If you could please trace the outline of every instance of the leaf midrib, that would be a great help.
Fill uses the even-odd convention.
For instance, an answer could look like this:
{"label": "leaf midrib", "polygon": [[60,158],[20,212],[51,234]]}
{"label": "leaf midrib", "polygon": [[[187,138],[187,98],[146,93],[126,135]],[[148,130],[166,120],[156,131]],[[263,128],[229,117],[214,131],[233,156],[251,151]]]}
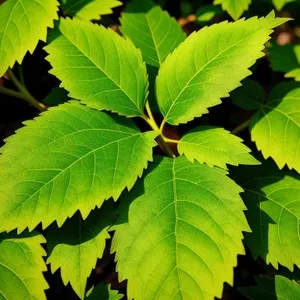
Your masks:
{"label": "leaf midrib", "polygon": [[182,294],[182,290],[179,273],[178,258],[178,254],[177,243],[178,245],[177,237],[178,217],[177,197],[176,181],[175,162],[177,161],[173,160],[172,169],[172,184],[173,188],[174,204],[175,222],[175,228],[174,232],[175,242],[175,253],[176,267],[178,280],[180,293],[182,299],[184,299],[183,295]]}
{"label": "leaf midrib", "polygon": [[146,13],[145,16],[146,21],[148,25],[150,33],[152,37],[153,42],[156,52],[156,53],[158,60],[159,65],[160,67],[162,62],[161,60],[159,52],[157,45],[157,42],[155,38],[154,32],[150,24],[150,22],[148,18],[148,13]]}

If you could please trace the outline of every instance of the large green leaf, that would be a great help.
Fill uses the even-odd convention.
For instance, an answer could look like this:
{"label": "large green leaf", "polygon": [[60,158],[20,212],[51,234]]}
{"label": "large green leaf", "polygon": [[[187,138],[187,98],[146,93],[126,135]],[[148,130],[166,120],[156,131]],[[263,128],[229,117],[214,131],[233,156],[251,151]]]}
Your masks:
{"label": "large green leaf", "polygon": [[248,209],[246,214],[253,233],[245,233],[245,240],[255,258],[261,256],[267,263],[271,263],[274,267],[278,268],[278,263],[293,271],[294,265],[300,266],[300,176],[292,172],[279,171],[274,164],[270,161],[258,167],[244,167],[239,169],[235,177],[237,182],[244,188],[245,192],[243,198]]}
{"label": "large green leaf", "polygon": [[75,0],[61,0],[61,6],[63,11],[65,15],[80,17],[80,18],[88,20],[100,20],[102,15],[112,14],[112,8],[118,7],[123,4],[119,1],[115,0],[79,0],[81,1]]}
{"label": "large green leaf", "polygon": [[[221,298],[224,281],[233,284],[233,268],[237,263],[237,254],[244,254],[244,248],[242,243],[243,231],[250,230],[243,212],[245,208],[239,194],[243,190],[226,176],[226,172],[217,168],[211,168],[203,164],[189,162],[185,156],[174,159],[166,158],[157,158],[144,179],[138,182],[131,193],[120,201],[132,201],[129,211],[128,222],[114,226],[116,231],[113,238],[112,251],[116,251],[117,269],[120,281],[128,279],[127,291],[129,299],[159,300],[172,299],[194,299],[213,300],[215,296]],[[127,211],[123,210],[123,214],[127,216]]]}
{"label": "large green leaf", "polygon": [[94,108],[113,111],[130,117],[143,115],[145,101],[147,96],[148,83],[147,78],[146,67],[142,60],[141,52],[135,48],[132,42],[121,37],[115,32],[102,26],[79,20],[61,19],[59,27],[62,35],[54,40],[45,50],[50,54],[47,59],[51,64],[53,68],[50,72],[56,76],[62,81],[61,85],[70,92],[69,96],[80,100],[87,105]]}
{"label": "large green leaf", "polygon": [[261,108],[264,103],[265,99],[265,93],[263,87],[257,82],[249,79],[245,79],[242,83],[242,86],[238,88],[231,93],[231,97],[234,104],[246,110],[256,110],[260,108]]}
{"label": "large green leaf", "polygon": [[7,143],[2,149],[3,153],[0,157],[0,166],[1,170],[0,179],[0,231],[9,231],[16,228],[21,231],[27,227],[31,230],[41,221],[44,229],[55,220],[60,227],[68,216],[69,218],[79,209],[84,219],[96,205],[100,207],[105,199],[112,197],[116,200],[125,188],[131,189],[137,179],[141,175],[149,160],[152,160],[152,148],[155,144],[154,139],[156,135],[153,131],[141,133],[130,120],[117,116],[113,116],[88,108],[73,100],[72,104],[67,103],[50,109],[35,120],[24,122],[27,126],[20,129],[16,135],[8,138]]}
{"label": "large green leaf", "polygon": [[0,77],[5,73],[8,68],[14,65],[15,61],[21,63],[27,51],[33,52],[39,40],[46,41],[47,31],[47,27],[53,27],[53,19],[57,19],[58,1],[56,0],[8,0],[0,6]]}
{"label": "large green leaf", "polygon": [[174,18],[171,18],[167,12],[162,10],[159,6],[155,6],[152,2],[147,0],[143,1],[135,0],[128,4],[124,12],[122,13],[121,24],[122,25],[120,29],[123,34],[131,39],[137,47],[141,49],[145,62],[153,66],[159,67],[168,55],[170,53],[185,39],[185,35],[181,28]]}
{"label": "large green leaf", "polygon": [[40,244],[46,242],[43,236],[37,233],[16,235],[15,233],[11,234],[2,233],[0,236],[0,299],[7,299],[11,300],[18,299],[30,299],[47,300],[44,291],[49,287],[43,276],[43,272],[47,270],[43,257],[46,253]]}
{"label": "large green leaf", "polygon": [[294,168],[300,174],[300,153],[299,149],[300,145],[300,83],[291,82],[289,83],[282,83],[275,87],[270,94],[267,102],[252,118],[250,126],[251,138],[256,144],[258,149],[262,151],[262,153],[265,158],[272,157],[280,169],[286,164],[290,169]]}
{"label": "large green leaf", "polygon": [[85,300],[118,300],[123,298],[123,296],[122,294],[118,294],[118,292],[114,290],[111,290],[110,285],[106,286],[102,282],[95,287],[92,287],[88,292],[86,296]]}
{"label": "large green leaf", "polygon": [[241,164],[252,165],[261,164],[248,153],[252,151],[242,143],[242,139],[219,127],[207,126],[202,126],[189,132],[179,141],[178,148],[179,153],[185,155],[193,163],[195,159],[201,163],[206,163],[210,166],[216,166],[227,169],[226,164],[237,165]]}
{"label": "large green leaf", "polygon": [[203,28],[198,32],[192,34],[170,55],[167,58],[160,69],[156,83],[156,90],[159,107],[164,117],[164,121],[174,125],[187,122],[208,112],[207,108],[217,105],[221,103],[221,98],[228,97],[228,93],[241,85],[239,82],[252,73],[247,69],[252,66],[258,58],[263,56],[264,43],[268,40],[273,28],[287,21],[287,19],[275,18],[273,11],[267,17],[258,19],[255,17],[245,21],[243,19],[233,23],[224,22]]}
{"label": "large green leaf", "polygon": [[67,220],[61,229],[54,225],[49,228],[47,239],[48,258],[47,263],[51,263],[51,271],[53,273],[60,268],[63,281],[66,286],[69,282],[74,290],[81,299],[85,297],[85,292],[87,279],[96,265],[97,259],[102,258],[106,243],[106,239],[110,238],[108,231],[109,226],[111,226],[115,220],[114,207],[111,202],[106,202],[102,207],[91,212],[85,222],[80,215],[73,216],[71,220]]}
{"label": "large green leaf", "polygon": [[290,44],[286,45],[280,45],[274,44],[268,49],[270,56],[269,54],[270,63],[271,61],[271,66],[274,71],[282,72],[286,73],[284,77],[291,78],[295,78],[296,81],[300,81],[300,45],[294,45]]}
{"label": "large green leaf", "polygon": [[228,12],[229,15],[235,20],[239,19],[242,15],[244,11],[248,10],[250,3],[251,5],[252,0],[214,0],[214,5],[222,4],[222,9]]}
{"label": "large green leaf", "polygon": [[267,277],[262,278],[258,277],[256,278],[257,286],[245,287],[239,289],[246,297],[252,300],[293,300],[300,299],[300,286],[294,281],[288,279],[282,276],[277,275],[274,279]]}

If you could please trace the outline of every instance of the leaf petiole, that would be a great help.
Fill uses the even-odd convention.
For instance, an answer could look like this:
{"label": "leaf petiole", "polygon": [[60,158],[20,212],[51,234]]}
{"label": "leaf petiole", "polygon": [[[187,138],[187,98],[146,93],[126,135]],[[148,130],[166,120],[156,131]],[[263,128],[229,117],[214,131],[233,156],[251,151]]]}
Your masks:
{"label": "leaf petiole", "polygon": [[168,143],[178,144],[179,142],[180,141],[172,139],[165,137],[164,136],[164,140]]}
{"label": "leaf petiole", "polygon": [[251,119],[249,119],[245,121],[239,125],[234,129],[233,129],[231,133],[235,135],[237,135],[238,134],[249,126]]}
{"label": "leaf petiole", "polygon": [[158,135],[157,139],[159,144],[164,152],[170,157],[173,158],[177,157],[176,156],[172,151],[170,147],[168,146],[167,142],[168,142],[172,141],[174,144],[174,140],[169,139],[163,136],[163,135],[154,118],[148,101],[146,103],[146,109],[148,116],[144,115],[143,118],[148,124]]}
{"label": "leaf petiole", "polygon": [[[12,81],[19,91],[19,95],[18,98],[22,99],[26,101],[41,112],[46,110],[47,108],[44,104],[35,99],[29,92],[22,84],[19,80],[13,73],[11,69],[7,69],[7,74],[10,80]],[[12,95],[12,93],[9,94]],[[20,96],[21,93],[22,96]],[[15,96],[17,95],[16,93]]]}
{"label": "leaf petiole", "polygon": [[26,96],[25,96],[21,93],[10,89],[5,87],[0,86],[0,93],[13,97],[21,99],[27,101]]}

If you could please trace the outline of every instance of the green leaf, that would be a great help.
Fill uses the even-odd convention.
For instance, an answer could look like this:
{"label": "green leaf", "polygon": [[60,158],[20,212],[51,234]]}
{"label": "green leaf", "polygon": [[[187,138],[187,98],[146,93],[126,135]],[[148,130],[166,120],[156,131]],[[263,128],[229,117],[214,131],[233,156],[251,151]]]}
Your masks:
{"label": "green leaf", "polygon": [[202,6],[196,11],[197,23],[204,24],[210,22],[215,16],[220,14],[222,13],[222,9],[220,7],[212,5],[206,5]]}
{"label": "green leaf", "polygon": [[46,97],[43,101],[46,104],[50,106],[55,106],[63,103],[71,99],[68,97],[68,93],[65,89],[57,87],[58,88],[53,88],[52,90]]}
{"label": "green leaf", "polygon": [[43,276],[43,272],[47,270],[43,257],[46,253],[40,244],[46,242],[43,236],[37,233],[26,233],[19,235],[13,233],[9,234],[1,233],[0,238],[0,299],[37,299],[41,300],[46,299],[44,291],[49,288],[47,283]]}
{"label": "green leaf", "polygon": [[277,269],[279,263],[293,272],[294,265],[300,267],[300,176],[292,172],[279,171],[274,164],[269,161],[258,167],[247,167],[239,168],[235,177],[237,183],[241,185],[245,191],[242,195],[245,203],[248,209],[246,215],[253,233],[245,233],[245,241],[255,258],[262,257],[267,263],[271,263]]}
{"label": "green leaf", "polygon": [[275,276],[275,280],[271,278],[265,277],[262,278],[258,277],[256,278],[257,286],[239,288],[240,291],[248,298],[252,300],[293,300],[300,299],[300,286],[294,281],[288,279],[282,276],[277,275],[279,276]]}
{"label": "green leaf", "polygon": [[178,145],[178,152],[185,155],[189,161],[194,162],[195,158],[198,162],[207,164],[211,167],[216,166],[227,169],[226,164],[237,165],[241,164],[254,165],[260,164],[260,162],[250,155],[251,150],[242,143],[242,139],[219,127],[207,126],[203,126],[195,129],[183,136]]}
{"label": "green leaf", "polygon": [[300,68],[297,68],[291,71],[286,74],[285,75],[286,78],[294,78],[295,80],[300,82]]}
{"label": "green leaf", "polygon": [[245,79],[242,83],[242,86],[238,88],[231,93],[231,97],[234,104],[243,109],[248,110],[256,110],[260,108],[264,104],[265,98],[265,93],[263,87],[257,82],[249,79]]}
{"label": "green leaf", "polygon": [[82,1],[74,0],[61,0],[61,6],[64,14],[74,17],[74,16],[79,17],[83,19],[90,20],[100,20],[102,15],[107,15],[113,13],[112,8],[118,7],[123,4],[119,1],[115,0],[80,0]]}
{"label": "green leaf", "polygon": [[148,86],[146,67],[142,60],[141,52],[135,48],[132,42],[121,37],[115,32],[102,26],[79,20],[61,19],[59,28],[62,35],[54,40],[50,45],[44,48],[50,55],[46,58],[51,64],[53,68],[50,72],[62,81],[61,86],[70,92],[69,96],[80,100],[85,104],[93,108],[109,110],[129,117],[138,116],[143,116]]}
{"label": "green leaf", "polygon": [[230,92],[240,85],[240,81],[252,73],[247,69],[252,66],[256,60],[264,55],[262,51],[264,47],[264,43],[268,40],[273,28],[287,21],[287,19],[275,18],[273,11],[267,17],[258,19],[255,17],[245,21],[243,19],[233,23],[224,22],[203,28],[198,32],[193,33],[170,55],[167,58],[160,69],[156,83],[156,91],[159,107],[164,117],[164,121],[174,125],[187,122],[208,112],[207,108],[217,105],[221,103],[221,98],[228,97]]}
{"label": "green leaf", "polygon": [[300,174],[300,150],[299,152],[300,142],[300,83],[291,82],[289,83],[280,83],[270,94],[267,103],[252,117],[250,125],[251,138],[255,142],[258,149],[262,151],[264,158],[272,157],[281,170],[285,164],[291,169],[293,168]]}
{"label": "green leaf", "polygon": [[82,299],[84,299],[87,279],[96,265],[97,259],[102,258],[106,243],[106,239],[110,238],[108,231],[109,226],[111,226],[115,220],[113,203],[107,201],[102,207],[91,212],[84,222],[79,214],[72,217],[72,219],[66,221],[62,228],[58,228],[56,225],[52,225],[49,229],[47,237],[47,246],[48,258],[47,263],[51,263],[51,269],[52,273],[56,272],[60,267],[63,282],[66,286],[69,281],[76,294]]}
{"label": "green leaf", "polygon": [[86,296],[85,300],[118,300],[123,298],[123,295],[118,293],[117,291],[111,289],[110,285],[105,286],[103,282],[94,287],[92,287],[88,292]]}
{"label": "green leaf", "polygon": [[287,2],[288,4],[288,1],[286,0],[272,0],[273,2],[274,7],[275,5],[276,10],[280,11],[284,7]]}
{"label": "green leaf", "polygon": [[53,20],[57,18],[58,4],[57,0],[8,0],[0,6],[0,77],[6,72],[8,68],[13,66],[16,60],[20,65],[27,51],[32,53],[36,47],[39,40],[45,41],[47,34],[47,27],[53,27]]}
{"label": "green leaf", "polygon": [[174,18],[170,17],[168,13],[164,11],[158,6],[154,6],[153,2],[146,0],[141,2],[140,0],[134,0],[128,4],[125,10],[122,14],[121,20],[121,32],[132,40],[136,47],[141,49],[145,62],[150,65],[157,67],[159,67],[168,55],[170,53],[185,39],[185,35],[180,26]]}
{"label": "green leaf", "polygon": [[269,57],[271,64],[271,68],[275,71],[287,73],[285,76],[287,78],[295,78],[296,81],[300,81],[300,45],[292,45],[290,44],[281,46],[281,45],[274,44],[268,49],[269,53]]}
{"label": "green leaf", "polygon": [[[194,299],[213,300],[215,296],[221,298],[224,281],[233,285],[233,269],[237,264],[237,254],[244,254],[244,248],[242,243],[243,231],[250,230],[243,212],[245,208],[239,194],[243,190],[226,176],[226,171],[197,163],[192,164],[184,156],[174,159],[157,157],[144,179],[139,181],[130,194],[126,196],[130,199],[122,198],[121,203],[125,201],[133,201],[130,206],[128,222],[114,226],[115,230],[112,246],[112,252],[116,251],[117,269],[120,281],[128,279],[127,291],[129,299]],[[127,211],[123,210],[123,214],[127,215]]]}
{"label": "green leaf", "polygon": [[0,231],[8,231],[17,228],[19,232],[28,227],[30,231],[41,221],[44,229],[56,219],[59,227],[79,209],[84,219],[96,205],[100,207],[105,199],[112,197],[116,200],[125,188],[131,189],[138,177],[142,175],[143,169],[147,167],[148,160],[152,160],[152,148],[155,144],[156,133],[152,132],[141,133],[130,120],[88,108],[74,101],[72,102],[51,108],[40,117],[30,121],[24,122],[27,126],[18,130],[17,134],[7,139],[7,143],[2,149],[3,153],[0,157],[0,166],[1,170],[0,179]]}
{"label": "green leaf", "polygon": [[242,16],[243,12],[248,10],[250,3],[251,5],[252,0],[214,0],[214,5],[218,5],[220,4],[222,5],[222,9],[228,12],[229,15],[235,20],[239,19]]}

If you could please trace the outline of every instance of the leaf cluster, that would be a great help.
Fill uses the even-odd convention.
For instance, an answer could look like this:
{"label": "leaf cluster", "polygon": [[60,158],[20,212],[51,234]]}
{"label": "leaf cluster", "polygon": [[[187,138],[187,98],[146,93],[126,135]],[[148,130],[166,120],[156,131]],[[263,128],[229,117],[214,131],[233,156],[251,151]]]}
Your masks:
{"label": "leaf cluster", "polygon": [[[52,274],[59,269],[64,285],[70,284],[80,299],[121,299],[122,295],[102,283],[87,290],[87,281],[99,259],[103,258],[108,239],[112,236],[110,252],[115,254],[116,268],[120,281],[127,280],[127,299],[197,299],[210,300],[223,297],[224,283],[234,286],[234,269],[238,264],[238,255],[246,255],[245,247],[249,248],[254,259],[261,260],[275,271],[273,278],[257,277],[257,286],[239,288],[240,292],[250,299],[299,299],[300,288],[293,276],[289,279],[280,273],[280,265],[293,272],[300,267],[300,122],[299,47],[294,45],[284,46],[273,45],[268,50],[272,68],[296,79],[277,84],[266,96],[264,88],[257,82],[246,78],[252,74],[250,69],[264,54],[265,45],[276,27],[290,20],[276,17],[274,11],[263,17],[239,18],[249,7],[251,0],[215,0],[213,5],[220,5],[236,22],[225,21],[206,27],[187,36],[175,19],[154,2],[133,0],[125,8],[120,19],[120,34],[94,21],[122,4],[118,1],[89,0],[85,1],[63,0],[7,0],[0,8],[0,76],[6,73],[20,91],[6,92],[24,99],[40,110],[48,109],[32,120],[24,122],[24,126],[6,140],[0,151],[0,299],[46,299],[45,290],[49,287],[43,275],[49,263]],[[33,52],[39,40],[48,42],[44,49],[53,74],[61,83],[40,104],[10,71],[15,62],[21,63],[27,51]],[[209,124],[199,126],[198,119],[223,102],[229,101],[230,96],[234,105],[249,113],[250,118],[231,132],[222,127]],[[178,139],[170,137],[166,128],[182,128],[192,121],[198,125]],[[248,127],[253,144],[249,148],[237,134]],[[293,52],[296,56],[283,65],[278,63],[282,51]],[[284,6],[284,1],[273,1],[278,11]],[[55,25],[54,31],[47,30]]]}

